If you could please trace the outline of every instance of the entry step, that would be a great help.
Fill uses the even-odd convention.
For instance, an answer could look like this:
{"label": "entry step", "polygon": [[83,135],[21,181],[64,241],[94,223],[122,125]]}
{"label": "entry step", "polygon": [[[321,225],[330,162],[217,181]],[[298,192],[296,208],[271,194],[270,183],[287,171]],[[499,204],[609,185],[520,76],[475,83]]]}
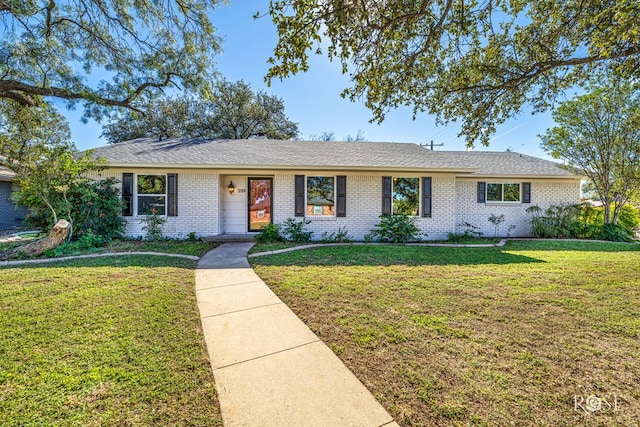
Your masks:
{"label": "entry step", "polygon": [[222,234],[224,235],[208,236],[202,237],[202,240],[206,242],[222,243],[229,242],[255,242],[254,235],[244,234]]}

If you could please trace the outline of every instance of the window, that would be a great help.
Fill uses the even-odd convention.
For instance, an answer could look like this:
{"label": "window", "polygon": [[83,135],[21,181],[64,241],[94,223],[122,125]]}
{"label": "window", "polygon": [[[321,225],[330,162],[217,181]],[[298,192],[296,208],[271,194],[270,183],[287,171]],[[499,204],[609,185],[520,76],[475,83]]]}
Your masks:
{"label": "window", "polygon": [[521,198],[520,193],[520,183],[486,183],[486,202],[520,202]]}
{"label": "window", "polygon": [[309,176],[307,178],[306,211],[306,216],[334,216],[335,196],[335,177]]}
{"label": "window", "polygon": [[[422,209],[421,217],[428,218],[432,218],[432,177],[410,178],[394,178],[390,176],[382,176],[382,215],[399,214],[414,216],[419,216]],[[420,208],[420,194],[422,197],[422,208]],[[419,183],[422,179],[422,184]]]}
{"label": "window", "polygon": [[167,179],[166,175],[137,175],[137,215],[149,215],[155,212],[158,215],[166,215],[166,199]]}
{"label": "window", "polygon": [[393,178],[393,198],[392,213],[395,214],[415,216],[419,215],[419,178]]}

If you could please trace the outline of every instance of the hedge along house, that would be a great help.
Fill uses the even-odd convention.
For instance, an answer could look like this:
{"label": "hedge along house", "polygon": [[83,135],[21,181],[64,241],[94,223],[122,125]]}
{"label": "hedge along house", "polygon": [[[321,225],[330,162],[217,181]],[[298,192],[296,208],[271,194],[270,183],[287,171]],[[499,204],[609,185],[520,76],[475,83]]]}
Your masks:
{"label": "hedge along house", "polygon": [[533,204],[545,208],[551,205],[577,203],[580,196],[580,177],[553,162],[512,152],[432,151],[415,144],[404,143],[344,142],[316,142],[269,140],[138,139],[94,149],[92,156],[106,159],[107,169],[100,174],[120,179],[128,236],[142,236],[140,217],[153,211],[168,218],[163,230],[166,236],[180,238],[194,232],[199,236],[248,235],[258,232],[264,224],[285,222],[288,218],[307,219],[315,240],[341,228],[360,241],[378,224],[380,214],[401,213],[415,216],[420,229],[431,239],[445,239],[448,232],[461,232],[471,224],[490,237],[496,229],[489,219],[491,215],[505,215],[499,234],[510,232],[511,236],[527,236],[530,231],[529,215],[524,211]]}

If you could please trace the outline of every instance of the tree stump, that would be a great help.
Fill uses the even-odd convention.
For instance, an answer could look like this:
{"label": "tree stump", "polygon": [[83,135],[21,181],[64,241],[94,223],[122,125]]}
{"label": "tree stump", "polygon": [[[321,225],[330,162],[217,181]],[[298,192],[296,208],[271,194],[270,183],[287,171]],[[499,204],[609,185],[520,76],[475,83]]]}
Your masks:
{"label": "tree stump", "polygon": [[40,255],[45,251],[55,248],[64,242],[68,236],[71,225],[69,222],[64,219],[60,219],[52,229],[47,237],[30,243],[21,247],[15,248],[0,255],[0,260],[9,260],[19,254],[23,254],[27,256],[36,256]]}

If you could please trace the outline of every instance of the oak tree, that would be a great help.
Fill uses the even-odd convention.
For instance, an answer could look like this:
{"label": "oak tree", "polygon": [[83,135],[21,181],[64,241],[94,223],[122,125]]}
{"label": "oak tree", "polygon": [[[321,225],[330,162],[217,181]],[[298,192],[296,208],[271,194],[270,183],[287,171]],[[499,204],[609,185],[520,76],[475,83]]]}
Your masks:
{"label": "oak tree", "polygon": [[635,197],[640,196],[640,95],[636,87],[630,84],[612,84],[594,90],[565,103],[552,113],[557,126],[547,130],[542,137],[542,148],[555,158],[561,159],[589,178],[604,207],[604,223],[616,224],[623,206]]}
{"label": "oak tree", "polygon": [[343,72],[349,74],[353,86],[344,90],[343,95],[354,101],[361,100],[372,110],[373,120],[381,122],[388,111],[400,106],[411,106],[415,115],[421,112],[435,114],[439,123],[460,120],[468,146],[478,141],[486,145],[497,126],[529,105],[534,113],[547,110],[567,88],[582,84],[599,71],[608,70],[627,80],[640,78],[640,2],[612,0],[366,0],[275,0],[270,2],[269,13],[277,29],[279,37],[270,61],[271,67],[265,79],[284,78],[309,69],[310,53],[324,54],[341,62]]}
{"label": "oak tree", "polygon": [[81,102],[85,109],[85,117],[99,117],[105,113],[107,107],[120,107],[139,110],[145,98],[168,86],[199,88],[213,75],[211,56],[219,50],[219,41],[207,15],[216,4],[218,0],[169,0],[161,2],[151,2],[131,0],[29,0],[23,1],[3,0],[0,6],[0,99],[10,99],[23,105],[32,107],[42,100],[54,98],[68,101],[71,106]]}
{"label": "oak tree", "polygon": [[298,137],[298,125],[286,116],[283,100],[276,96],[267,94],[263,91],[253,91],[250,85],[242,81],[232,82],[222,80],[216,84],[208,96],[204,97],[188,94],[175,97],[162,97],[149,101],[145,106],[145,114],[125,110],[103,127],[103,135],[110,144],[137,138],[199,138],[222,139],[246,139],[260,137],[272,139],[290,139]]}

